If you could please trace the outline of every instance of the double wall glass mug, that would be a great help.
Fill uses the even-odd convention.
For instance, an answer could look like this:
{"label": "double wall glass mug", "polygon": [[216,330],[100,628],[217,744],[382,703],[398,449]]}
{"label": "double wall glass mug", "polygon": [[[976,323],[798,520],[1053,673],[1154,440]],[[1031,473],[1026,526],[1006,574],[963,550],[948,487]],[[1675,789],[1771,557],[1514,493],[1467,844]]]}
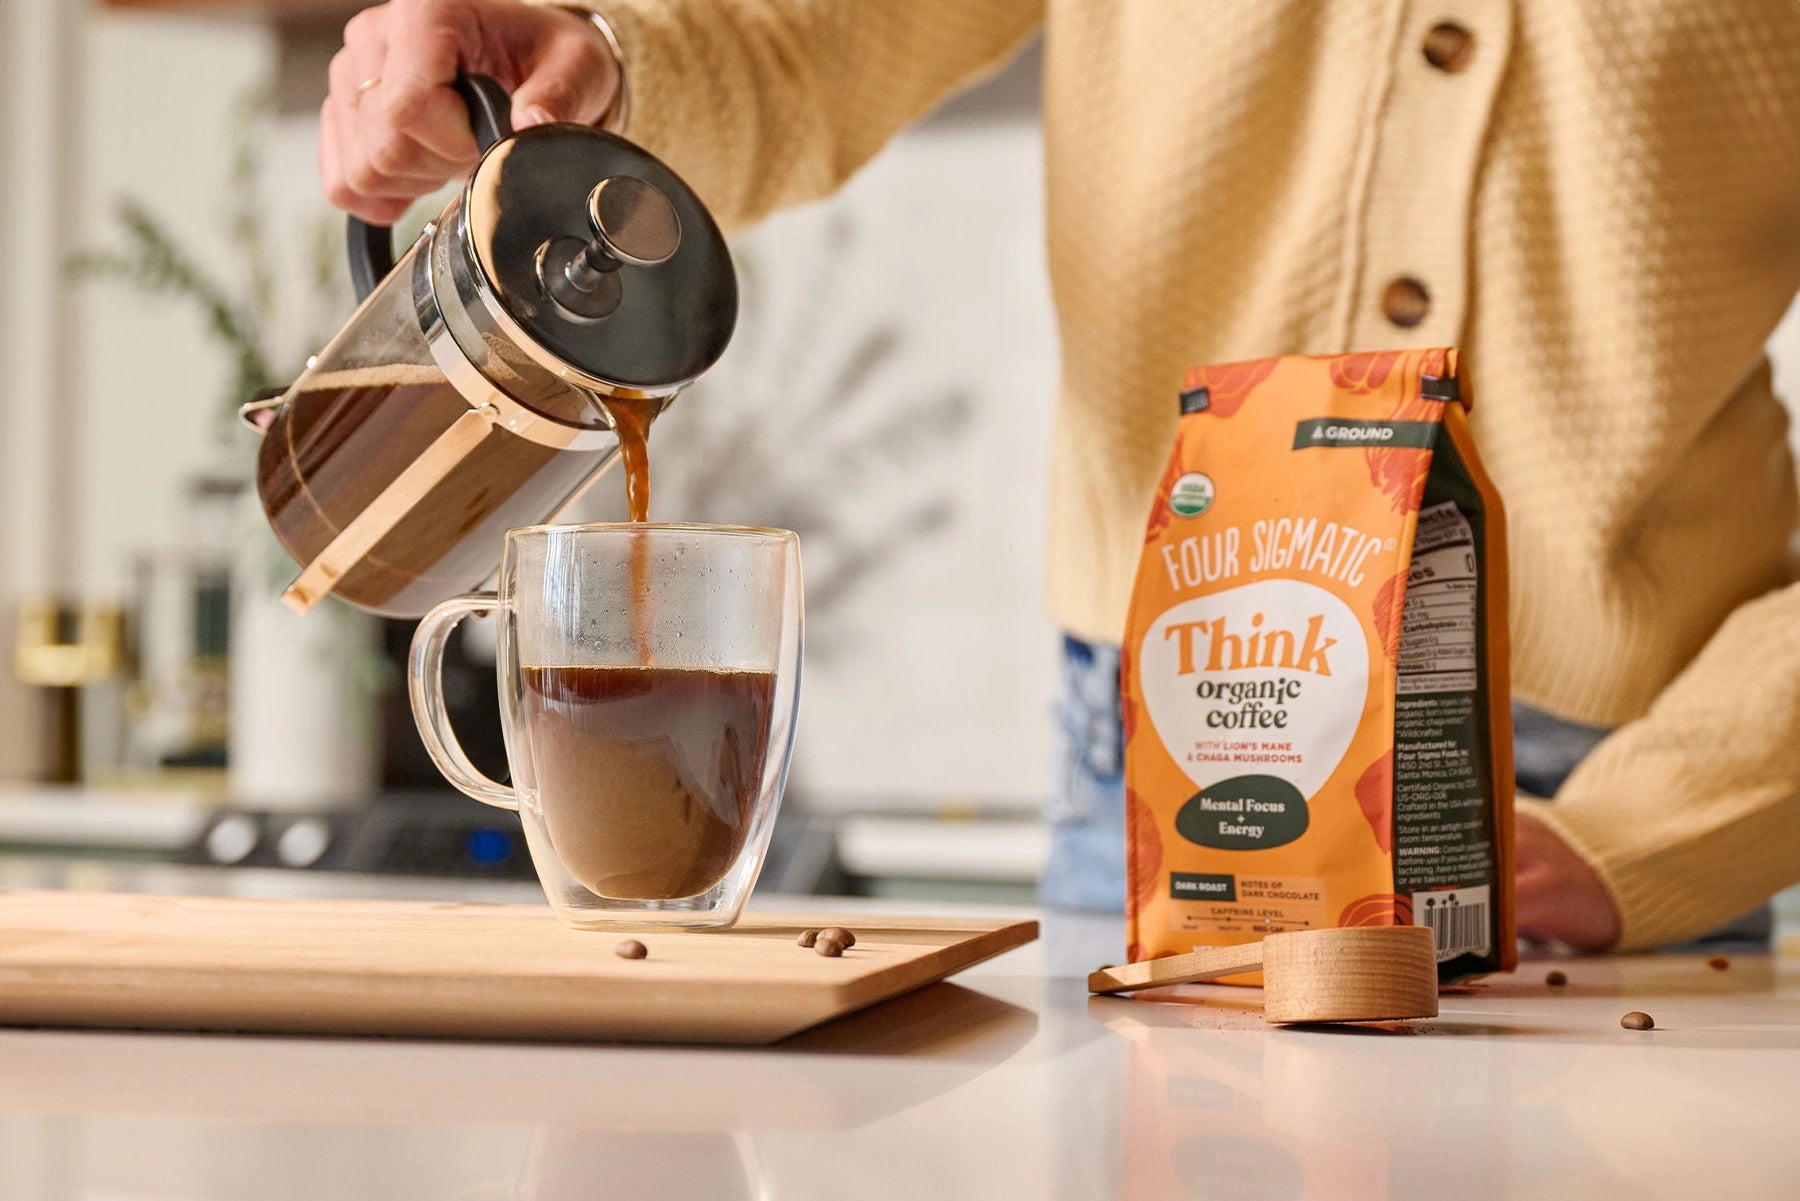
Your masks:
{"label": "double wall glass mug", "polygon": [[[427,751],[449,782],[475,800],[520,812],[531,856],[550,903],[562,920],[577,928],[729,926],[736,920],[762,866],[785,783],[793,738],[804,631],[798,538],[789,531],[742,527],[634,523],[527,527],[507,533],[497,591],[453,597],[427,613],[414,636],[408,674],[414,716]],[[499,618],[497,673],[512,786],[496,783],[473,766],[451,731],[441,686],[445,643],[458,620],[484,611]]]}

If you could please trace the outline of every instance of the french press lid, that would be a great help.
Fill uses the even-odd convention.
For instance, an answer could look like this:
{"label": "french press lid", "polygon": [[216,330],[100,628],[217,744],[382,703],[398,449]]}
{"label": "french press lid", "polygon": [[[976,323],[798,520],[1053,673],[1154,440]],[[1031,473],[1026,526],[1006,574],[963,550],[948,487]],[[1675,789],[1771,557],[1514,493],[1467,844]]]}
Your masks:
{"label": "french press lid", "polygon": [[[651,153],[616,135],[586,126],[554,124],[511,133],[508,97],[491,79],[467,76],[457,82],[485,154],[463,190],[453,232],[460,301],[487,318],[476,324],[500,333],[565,380],[605,393],[623,389],[657,395],[672,394],[704,372],[721,356],[731,336],[737,313],[737,284],[727,245],[716,223],[686,182]],[[359,274],[358,251],[376,241],[386,250],[387,232],[372,230],[352,238],[353,274]]]}

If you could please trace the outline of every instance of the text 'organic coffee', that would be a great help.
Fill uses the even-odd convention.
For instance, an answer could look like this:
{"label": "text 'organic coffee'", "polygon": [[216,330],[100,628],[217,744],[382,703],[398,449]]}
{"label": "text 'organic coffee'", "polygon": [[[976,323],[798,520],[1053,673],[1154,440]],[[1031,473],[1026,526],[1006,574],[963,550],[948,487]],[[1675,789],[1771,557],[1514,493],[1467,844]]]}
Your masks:
{"label": "text 'organic coffee'", "polygon": [[1293,357],[1195,369],[1186,377],[1179,433],[1157,493],[1134,589],[1121,668],[1126,744],[1130,954],[1134,961],[1314,927],[1413,924],[1433,928],[1443,980],[1513,967],[1511,749],[1502,507],[1476,456],[1452,349],[1325,357]]}

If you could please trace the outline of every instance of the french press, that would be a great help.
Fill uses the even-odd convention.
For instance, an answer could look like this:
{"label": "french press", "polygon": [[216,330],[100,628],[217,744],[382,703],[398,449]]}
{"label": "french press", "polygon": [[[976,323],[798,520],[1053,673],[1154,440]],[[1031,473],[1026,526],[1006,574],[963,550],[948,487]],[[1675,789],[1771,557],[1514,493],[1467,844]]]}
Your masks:
{"label": "french press", "polygon": [[395,265],[391,230],[350,220],[350,267],[361,306],[285,393],[246,405],[240,415],[263,433],[256,471],[261,502],[277,537],[302,570],[282,598],[303,613],[329,593],[372,613],[415,618],[443,599],[477,588],[498,566],[506,529],[553,520],[615,460],[618,446],[597,396],[668,401],[719,358],[735,326],[738,287],[722,234],[691,189],[656,157],[614,134],[564,123],[511,132],[509,98],[494,80],[470,76],[456,81],[484,155],[468,180]]}

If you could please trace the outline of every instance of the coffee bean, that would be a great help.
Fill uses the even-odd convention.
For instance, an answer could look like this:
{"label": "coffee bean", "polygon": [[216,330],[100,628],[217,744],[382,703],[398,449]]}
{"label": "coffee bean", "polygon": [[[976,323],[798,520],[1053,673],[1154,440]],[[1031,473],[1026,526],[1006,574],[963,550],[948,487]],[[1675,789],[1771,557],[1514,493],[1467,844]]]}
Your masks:
{"label": "coffee bean", "polygon": [[1627,1029],[1636,1030],[1651,1030],[1654,1026],[1654,1020],[1649,1014],[1639,1011],[1632,1011],[1625,1014],[1620,1020],[1621,1026]]}
{"label": "coffee bean", "polygon": [[1562,987],[1567,985],[1568,979],[1565,973],[1559,970],[1553,970],[1548,972],[1545,978],[1545,985],[1552,987]]}
{"label": "coffee bean", "polygon": [[1716,956],[1708,959],[1707,964],[1712,970],[1719,971],[1729,970],[1730,964],[1729,960],[1721,956]]}
{"label": "coffee bean", "polygon": [[826,957],[841,957],[845,949],[845,944],[839,939],[828,932],[821,932],[814,946],[816,953]]}
{"label": "coffee bean", "polygon": [[646,958],[648,953],[646,946],[640,941],[633,939],[628,939],[617,944],[615,948],[615,954],[621,958],[633,960],[641,960]]}
{"label": "coffee bean", "polygon": [[826,928],[820,931],[820,937],[831,936],[842,942],[845,948],[855,947],[857,939],[851,931],[842,927],[835,926]]}
{"label": "coffee bean", "polygon": [[802,932],[797,939],[797,945],[808,948],[813,947],[821,932],[815,929],[809,929]]}

